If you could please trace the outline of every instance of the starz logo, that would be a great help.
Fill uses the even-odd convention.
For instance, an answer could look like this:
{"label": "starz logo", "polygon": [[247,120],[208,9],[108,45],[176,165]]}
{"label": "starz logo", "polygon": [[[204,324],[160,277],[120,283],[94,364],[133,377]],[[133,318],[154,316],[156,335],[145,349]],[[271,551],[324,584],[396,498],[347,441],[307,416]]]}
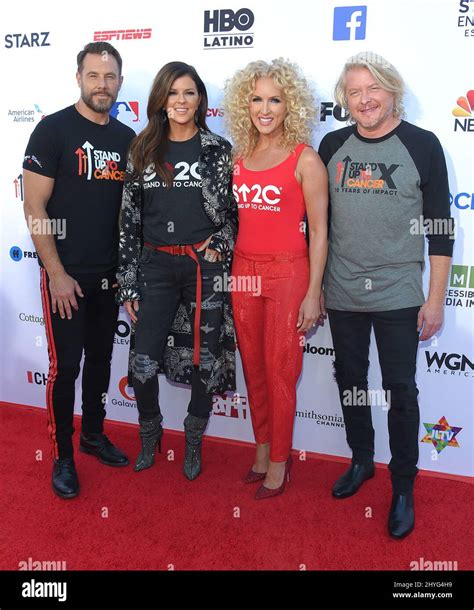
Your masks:
{"label": "starz logo", "polygon": [[433,444],[438,454],[448,446],[459,448],[460,446],[455,437],[463,429],[459,427],[450,426],[444,416],[435,424],[424,423],[425,429],[427,430],[427,434],[422,438],[421,442],[429,443]]}

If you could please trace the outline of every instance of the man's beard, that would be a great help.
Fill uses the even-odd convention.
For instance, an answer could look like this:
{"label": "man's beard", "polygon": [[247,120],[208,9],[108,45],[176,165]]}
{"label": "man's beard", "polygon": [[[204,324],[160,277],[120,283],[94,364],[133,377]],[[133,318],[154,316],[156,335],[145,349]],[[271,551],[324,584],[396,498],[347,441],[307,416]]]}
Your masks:
{"label": "man's beard", "polygon": [[108,113],[116,100],[111,94],[106,94],[110,96],[106,99],[97,100],[94,95],[86,95],[84,91],[81,91],[81,97],[83,101],[89,108],[95,112],[100,113]]}

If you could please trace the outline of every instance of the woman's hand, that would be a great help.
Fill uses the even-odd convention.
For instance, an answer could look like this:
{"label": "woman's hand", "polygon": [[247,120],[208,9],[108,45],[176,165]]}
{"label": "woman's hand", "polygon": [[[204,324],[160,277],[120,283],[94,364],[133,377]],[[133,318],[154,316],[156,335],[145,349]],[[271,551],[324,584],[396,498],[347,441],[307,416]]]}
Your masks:
{"label": "woman's hand", "polygon": [[126,301],[124,302],[124,306],[129,316],[134,323],[138,322],[137,321],[137,318],[136,313],[139,309],[139,301],[135,300],[136,301]]}
{"label": "woman's hand", "polygon": [[301,303],[298,316],[297,328],[298,332],[307,332],[312,327],[317,325],[315,321],[319,320],[321,314],[320,303],[320,294],[312,295],[314,294],[307,294]]}
{"label": "woman's hand", "polygon": [[223,255],[216,251],[207,247],[210,242],[212,238],[211,234],[202,245],[202,246],[196,250],[201,253],[205,248],[204,258],[210,262],[223,261]]}

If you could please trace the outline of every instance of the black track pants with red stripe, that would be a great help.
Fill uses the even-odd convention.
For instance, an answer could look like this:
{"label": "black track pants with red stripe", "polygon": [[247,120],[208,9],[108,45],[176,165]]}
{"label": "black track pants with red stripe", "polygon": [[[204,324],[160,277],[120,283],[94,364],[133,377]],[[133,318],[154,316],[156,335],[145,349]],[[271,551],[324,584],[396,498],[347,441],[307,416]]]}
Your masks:
{"label": "black track pants with red stripe", "polygon": [[103,431],[103,422],[105,415],[105,406],[110,378],[110,365],[118,313],[118,307],[115,302],[116,288],[111,287],[116,283],[114,272],[96,274],[71,274],[78,282],[84,295],[82,298],[76,295],[79,311],[72,310],[72,319],[61,319],[59,312],[52,313],[48,276],[45,270],[41,268],[41,291],[50,364],[46,392],[46,401],[48,416],[48,427],[54,459],[72,457],[73,453],[72,437],[74,432],[73,419],[75,395],[75,382],[79,374],[81,360],[84,352],[84,361],[82,381],[82,430],[87,433],[99,433]]}

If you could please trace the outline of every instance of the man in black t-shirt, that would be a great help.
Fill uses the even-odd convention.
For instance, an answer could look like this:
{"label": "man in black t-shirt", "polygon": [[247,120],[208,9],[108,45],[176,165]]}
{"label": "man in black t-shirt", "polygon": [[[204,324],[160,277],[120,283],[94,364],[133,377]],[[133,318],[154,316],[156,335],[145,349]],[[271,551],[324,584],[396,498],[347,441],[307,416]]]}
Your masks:
{"label": "man in black t-shirt", "polygon": [[75,395],[75,381],[78,376],[83,352],[81,451],[96,456],[101,462],[110,466],[126,466],[128,458],[108,440],[103,432],[113,341],[118,312],[115,302],[115,277],[119,240],[118,221],[128,146],[135,134],[131,129],[108,115],[115,102],[122,83],[120,55],[111,44],[89,43],[77,56],[77,82],[81,93],[78,103],[44,118],[36,127],[30,138],[24,157],[25,214],[39,258],[41,270],[41,290],[50,363],[46,394],[48,425],[54,462],[52,484],[54,492],[63,499],[78,496],[79,484],[73,458],[73,415]]}

